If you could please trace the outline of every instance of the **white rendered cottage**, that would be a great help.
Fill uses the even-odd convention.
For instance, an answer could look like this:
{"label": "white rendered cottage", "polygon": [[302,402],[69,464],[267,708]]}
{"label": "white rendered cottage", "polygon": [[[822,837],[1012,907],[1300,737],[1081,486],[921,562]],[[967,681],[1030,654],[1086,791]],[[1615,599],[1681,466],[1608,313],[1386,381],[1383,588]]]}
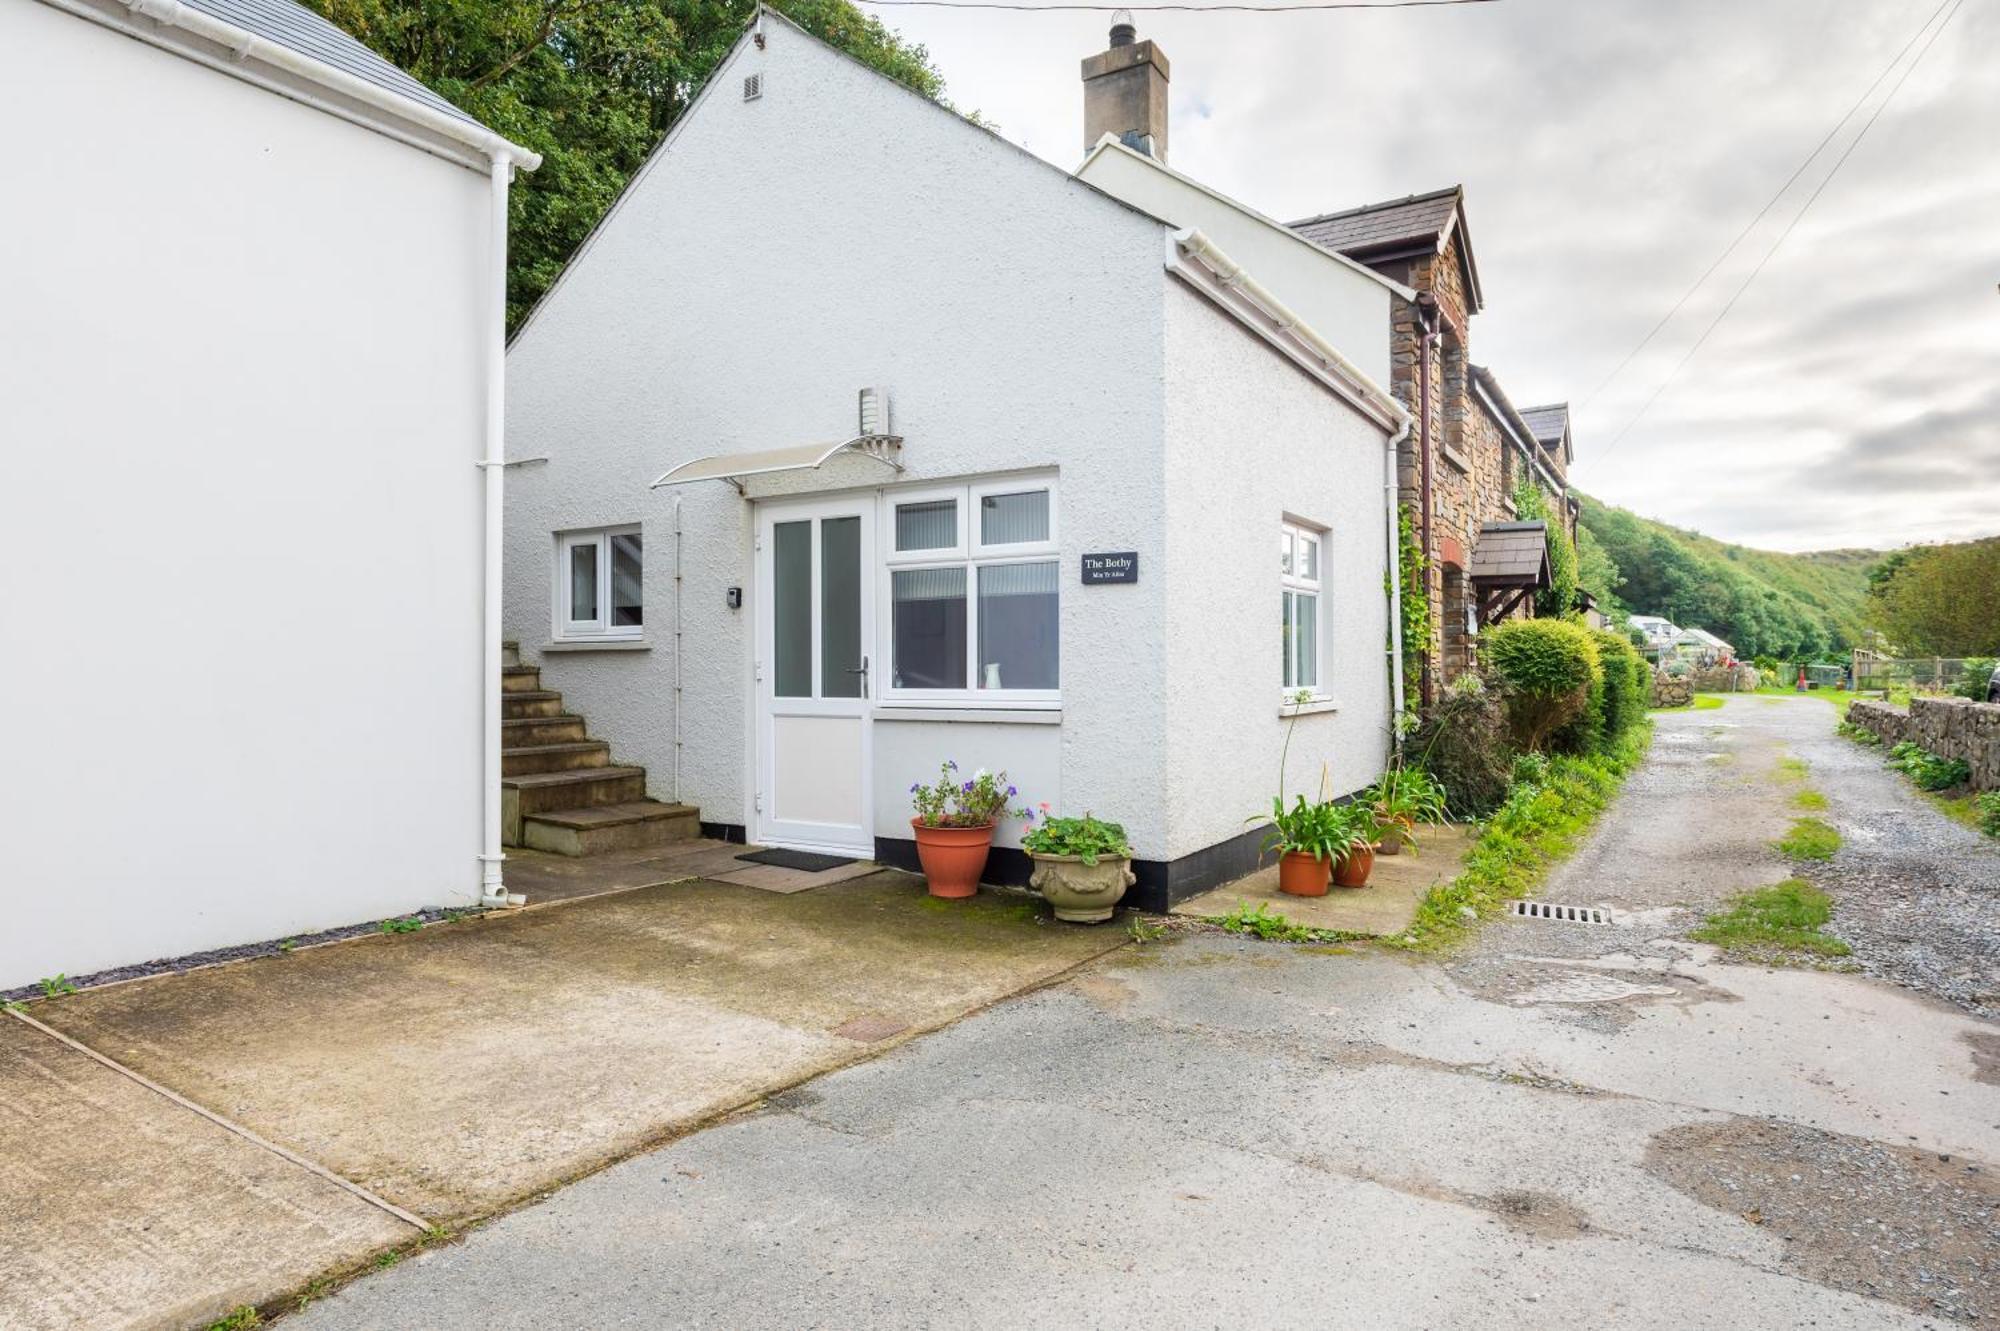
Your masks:
{"label": "white rendered cottage", "polygon": [[0,6],[0,118],[17,129],[0,237],[10,267],[0,314],[6,480],[0,487],[0,689],[10,701],[0,795],[15,830],[0,896],[0,988],[375,919],[423,907],[472,903],[499,890],[499,468],[501,392],[506,195],[510,170],[538,162],[290,0],[9,0]]}
{"label": "white rendered cottage", "polygon": [[[635,763],[655,800],[696,807],[710,833],[914,864],[908,789],[944,762],[1006,770],[1027,802],[1123,822],[1140,858],[1137,903],[1159,906],[1247,870],[1279,776],[1289,693],[1306,690],[1284,777],[1288,790],[1346,795],[1375,778],[1390,747],[1387,454],[1406,417],[1384,391],[1211,238],[1110,197],[764,12],[516,337],[509,354],[509,456],[548,460],[509,479],[507,626],[551,688]],[[1381,345],[1354,359],[1385,369],[1390,286],[1369,280],[1353,288]],[[1004,832],[988,877],[1025,876],[1013,830]]]}

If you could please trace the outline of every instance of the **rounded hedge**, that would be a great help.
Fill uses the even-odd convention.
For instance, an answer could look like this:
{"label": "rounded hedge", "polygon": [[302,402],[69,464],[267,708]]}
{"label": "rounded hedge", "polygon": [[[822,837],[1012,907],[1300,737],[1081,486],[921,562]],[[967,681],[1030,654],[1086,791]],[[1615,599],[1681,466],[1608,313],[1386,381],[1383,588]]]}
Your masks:
{"label": "rounded hedge", "polygon": [[1482,633],[1481,644],[1488,665],[1506,693],[1509,722],[1517,744],[1525,751],[1541,751],[1554,733],[1586,713],[1594,691],[1603,688],[1603,673],[1599,661],[1599,644],[1595,635],[1578,623],[1559,619],[1509,620]]}

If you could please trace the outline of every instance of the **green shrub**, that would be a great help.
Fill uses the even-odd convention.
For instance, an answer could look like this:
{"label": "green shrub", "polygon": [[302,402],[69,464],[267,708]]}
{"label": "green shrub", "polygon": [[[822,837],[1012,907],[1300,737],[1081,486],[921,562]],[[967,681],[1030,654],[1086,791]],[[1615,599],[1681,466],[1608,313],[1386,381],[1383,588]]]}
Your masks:
{"label": "green shrub", "polygon": [[1480,635],[1484,654],[1503,690],[1509,728],[1516,745],[1524,751],[1542,751],[1556,732],[1587,711],[1593,688],[1602,689],[1602,673],[1598,661],[1598,644],[1590,631],[1575,623],[1556,619],[1509,620]]}
{"label": "green shrub", "polygon": [[1961,673],[1949,691],[1957,696],[1980,702],[1986,701],[1987,693],[1996,663],[1994,658],[1967,658],[1961,662]]}
{"label": "green shrub", "polygon": [[1841,721],[1836,728],[1838,734],[1865,747],[1879,747],[1882,741],[1879,735],[1851,722]]}
{"label": "green shrub", "polygon": [[1598,647],[1600,669],[1603,677],[1603,733],[1600,750],[1643,720],[1650,705],[1650,673],[1642,656],[1617,634],[1600,630],[1593,634]]}
{"label": "green shrub", "polygon": [[1989,836],[2000,837],[2000,791],[1983,793],[1975,798],[1975,805],[1979,826]]}
{"label": "green shrub", "polygon": [[1448,807],[1454,817],[1464,819],[1484,817],[1508,795],[1512,756],[1498,691],[1487,687],[1479,675],[1467,673],[1454,680],[1422,714],[1417,727],[1407,738],[1405,752],[1409,760],[1426,771],[1443,787]]}
{"label": "green shrub", "polygon": [[1889,764],[1908,775],[1920,789],[1933,792],[1950,789],[1967,782],[1970,777],[1970,765],[1962,759],[1948,759],[1927,750],[1913,741],[1902,741],[1890,750]]}

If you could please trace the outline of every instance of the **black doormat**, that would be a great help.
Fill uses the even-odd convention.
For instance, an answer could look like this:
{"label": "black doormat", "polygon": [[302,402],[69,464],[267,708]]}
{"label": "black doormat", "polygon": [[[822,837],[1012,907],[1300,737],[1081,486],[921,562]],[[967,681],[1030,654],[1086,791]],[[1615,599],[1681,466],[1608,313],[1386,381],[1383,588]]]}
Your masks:
{"label": "black doormat", "polygon": [[737,860],[811,872],[824,871],[857,863],[854,858],[782,848],[769,848],[737,855]]}

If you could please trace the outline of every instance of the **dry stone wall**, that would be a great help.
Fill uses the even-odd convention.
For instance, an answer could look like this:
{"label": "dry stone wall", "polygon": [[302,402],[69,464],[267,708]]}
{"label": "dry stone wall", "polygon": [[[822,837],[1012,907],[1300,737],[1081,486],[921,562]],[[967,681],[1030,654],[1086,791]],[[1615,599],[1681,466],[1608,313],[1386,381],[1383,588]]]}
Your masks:
{"label": "dry stone wall", "polygon": [[1918,697],[1906,709],[1884,702],[1858,700],[1849,705],[1847,721],[1878,736],[1886,746],[1909,740],[1945,758],[1963,759],[1971,769],[1971,783],[1973,790],[2000,790],[2000,704],[1980,703],[1963,699]]}

